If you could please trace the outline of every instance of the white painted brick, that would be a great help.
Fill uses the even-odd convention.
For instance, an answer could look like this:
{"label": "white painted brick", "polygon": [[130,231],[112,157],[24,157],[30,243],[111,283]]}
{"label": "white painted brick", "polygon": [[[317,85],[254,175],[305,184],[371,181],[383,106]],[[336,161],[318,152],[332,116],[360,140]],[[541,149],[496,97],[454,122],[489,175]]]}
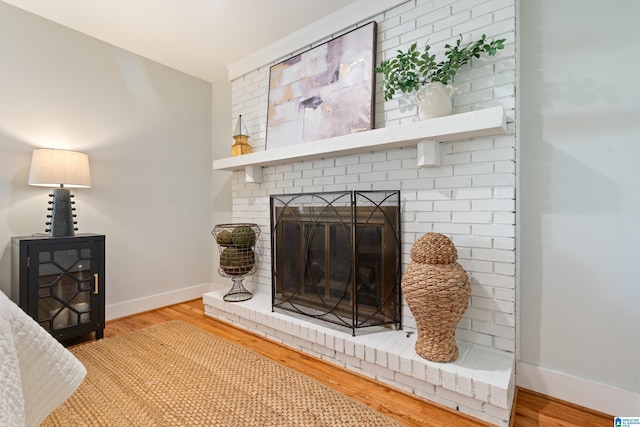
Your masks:
{"label": "white painted brick", "polygon": [[433,202],[429,201],[409,201],[404,204],[406,211],[417,211],[415,212],[432,211],[433,209]]}
{"label": "white painted brick", "polygon": [[321,176],[323,177],[319,177],[313,178],[313,185],[315,186],[319,186],[330,185],[334,184],[334,177],[332,176]]}
{"label": "white painted brick", "polygon": [[515,262],[515,252],[496,249],[473,249],[473,259],[492,261],[501,262]]}
{"label": "white painted brick", "polygon": [[365,357],[365,347],[363,343],[355,342],[354,345],[354,356],[359,359],[364,359]]}
{"label": "white painted brick", "polygon": [[[302,173],[303,178],[314,178],[322,176],[322,170],[320,169],[306,169],[308,170],[303,170],[303,175]],[[272,179],[271,176],[270,179]]]}
{"label": "white painted brick", "polygon": [[430,178],[449,177],[453,177],[453,166],[439,166],[441,167],[429,168],[421,168],[419,171],[419,178]]}
{"label": "white painted brick", "polygon": [[513,314],[509,314],[502,312],[496,312],[495,315],[495,323],[499,325],[507,326],[511,327],[515,327],[515,315]]}
{"label": "white painted brick", "polygon": [[471,13],[472,19],[468,20],[468,21],[457,24],[455,29],[460,33],[464,33],[482,28],[483,28],[487,25],[491,24],[493,20],[492,16],[487,15],[476,17]]}
{"label": "white painted brick", "polygon": [[394,26],[385,29],[385,38],[387,39],[400,36],[404,34],[408,33],[415,29],[415,21],[409,21],[411,22],[404,23]]}
{"label": "white painted brick", "polygon": [[402,373],[396,373],[394,380],[403,384],[410,388],[411,392],[415,393],[418,389],[422,393],[431,395],[435,394],[435,386],[425,381],[422,381],[410,376],[405,375]]}
{"label": "white painted brick", "polygon": [[387,176],[389,180],[402,180],[417,179],[418,175],[417,169],[401,169],[399,170],[391,170],[387,172]]}
{"label": "white painted brick", "polygon": [[477,284],[484,285],[488,285],[511,289],[515,289],[515,280],[513,276],[500,275],[496,274],[482,274],[485,272],[474,272],[471,277],[472,283]]}
{"label": "white painted brick", "polygon": [[494,312],[490,309],[484,309],[480,307],[475,306],[472,300],[472,306],[468,307],[464,314],[464,317],[469,319],[478,320],[489,322],[492,320]]}
{"label": "white painted brick", "polygon": [[427,367],[424,359],[421,356],[417,355],[412,359],[412,376],[418,381],[422,382],[426,384]]}
{"label": "white painted brick", "polygon": [[[314,163],[306,161],[308,162],[298,162],[293,164],[294,168],[294,171],[308,170],[313,169],[313,164]],[[264,174],[264,168],[263,170],[263,176]]]}
{"label": "white painted brick", "polygon": [[426,375],[426,380],[427,382],[436,386],[440,386],[442,383],[441,373],[442,373],[440,368],[441,364],[433,362],[427,363]]}
{"label": "white painted brick", "polygon": [[493,222],[497,224],[515,224],[516,216],[515,218],[515,213],[511,212],[495,212],[493,215]]}
{"label": "white painted brick", "polygon": [[441,386],[445,389],[453,391],[457,390],[456,389],[456,373],[459,367],[454,364],[448,364],[446,363],[441,366]]}
{"label": "white painted brick", "polygon": [[495,174],[496,173],[515,173],[516,171],[516,163],[513,161],[503,161],[501,162],[494,162],[493,165]]}
{"label": "white painted brick", "polygon": [[515,200],[507,199],[492,199],[488,200],[472,200],[472,209],[475,211],[487,211],[510,212],[515,212],[516,205]]}
{"label": "white painted brick", "polygon": [[442,156],[441,161],[441,165],[462,165],[470,163],[471,157],[471,153],[465,152],[459,153],[450,153]]}
{"label": "white painted brick", "polygon": [[346,358],[346,363],[350,370],[361,370],[361,366],[362,360],[354,356],[351,356],[347,355]]}
{"label": "white painted brick", "polygon": [[463,329],[458,329],[456,333],[456,337],[470,343],[477,344],[489,347],[493,346],[493,336],[469,330]]}
{"label": "white painted brick", "polygon": [[338,166],[334,167],[327,167],[323,169],[323,175],[325,176],[329,176],[344,175],[346,172],[346,167],[342,166]]}
{"label": "white painted brick", "polygon": [[493,239],[490,237],[463,236],[454,236],[453,241],[456,247],[470,247],[491,248]]}
{"label": "white painted brick", "polygon": [[447,223],[451,222],[451,212],[417,212],[415,216],[415,221],[432,223],[437,222],[443,222]]}
{"label": "white painted brick", "polygon": [[434,187],[434,179],[419,179],[417,180],[408,180],[402,182],[402,190],[419,190],[430,189]]}
{"label": "white painted brick", "polygon": [[482,85],[476,89],[472,82],[484,80],[494,76],[494,72],[491,60],[479,61],[472,59],[473,67],[465,66],[456,74],[454,82],[457,88],[461,87],[460,83],[467,81],[468,85],[465,89],[465,93],[474,93],[474,91],[478,93],[490,93],[492,86],[488,85]]}
{"label": "white painted brick", "polygon": [[492,219],[492,214],[489,212],[454,212],[451,214],[452,222],[473,223],[490,223]]}
{"label": "white painted brick", "polygon": [[472,182],[473,186],[481,187],[498,186],[511,186],[515,185],[515,176],[512,174],[488,174],[486,175],[477,175],[472,177]]}
{"label": "white painted brick", "polygon": [[495,273],[504,275],[513,276],[515,275],[515,264],[513,263],[495,263],[494,267],[494,271]]}
{"label": "white painted brick", "polygon": [[469,248],[458,248],[457,253],[458,251],[459,258],[470,259],[471,259],[471,249]]}
{"label": "white painted brick", "polygon": [[434,232],[442,233],[446,235],[455,234],[470,234],[471,227],[469,225],[465,224],[441,223],[434,223],[433,228]]}
{"label": "white painted brick", "polygon": [[434,184],[435,188],[448,188],[467,187],[471,187],[472,178],[469,176],[455,176],[451,177],[444,177],[436,178]]}
{"label": "white painted brick", "polygon": [[515,340],[513,339],[509,339],[498,337],[493,337],[494,344],[493,345],[496,349],[503,350],[511,353],[515,352]]}
{"label": "white painted brick", "polygon": [[347,366],[347,357],[344,353],[336,352],[336,356],[335,361],[337,364],[346,368]]}
{"label": "white painted brick", "polygon": [[387,160],[386,156],[386,152],[371,152],[373,153],[369,153],[361,154],[359,156],[361,164],[362,163],[370,163],[383,162]]}
{"label": "white painted brick", "polygon": [[[507,314],[513,318],[513,313],[515,312],[514,307],[513,301],[503,301],[490,298],[472,297],[472,304],[475,308],[489,310],[492,312],[496,312],[495,315],[497,321],[497,316],[507,316]],[[497,323],[506,326],[515,326],[515,324],[511,324],[496,322]],[[492,320],[490,319],[476,319],[479,320],[489,322]]]}
{"label": "white painted brick", "polygon": [[[418,191],[414,194],[416,195],[416,200],[429,200],[433,201],[440,200],[452,200],[452,190],[446,189],[441,189],[435,190],[436,189],[432,190]],[[407,197],[406,193],[402,193]]]}
{"label": "white painted brick", "polygon": [[510,410],[506,408],[501,408],[494,405],[488,404],[483,405],[483,410],[487,415],[503,420],[508,420],[510,415]]}
{"label": "white painted brick", "polygon": [[487,370],[475,370],[472,375],[473,386],[474,396],[475,398],[484,402],[488,402],[490,398],[490,394],[491,390],[490,388],[492,373]]}
{"label": "white painted brick", "polygon": [[373,164],[373,170],[374,172],[378,171],[382,171],[397,170],[402,168],[402,164],[401,160],[395,160],[391,161],[387,160],[383,162],[378,162]]}
{"label": "white painted brick", "polygon": [[465,396],[472,397],[473,399],[474,395],[473,384],[472,377],[475,370],[460,366],[456,373],[456,392]]}
{"label": "white painted brick", "polygon": [[400,359],[398,354],[394,352],[391,352],[387,353],[387,365],[389,369],[395,371],[399,371],[400,369]]}
{"label": "white painted brick", "polygon": [[502,238],[495,237],[497,238],[493,238],[493,246],[495,249],[499,249],[514,250],[515,248],[515,239],[513,238],[508,238],[500,237]]}
{"label": "white painted brick", "polygon": [[407,148],[397,149],[391,150],[387,152],[387,158],[389,161],[396,160],[408,159],[415,160],[416,158],[416,147],[405,147]]}
{"label": "white painted brick", "polygon": [[312,160],[313,168],[315,169],[319,169],[330,168],[335,166],[335,162],[333,158],[324,158],[326,159],[322,159]]}
{"label": "white painted brick", "polygon": [[491,397],[490,403],[500,408],[506,409],[510,406],[509,393],[509,384],[511,383],[512,379],[508,373],[504,371],[494,371],[492,374]]}
{"label": "white painted brick", "polygon": [[476,410],[481,411],[482,409],[483,402],[468,396],[461,395],[456,393],[455,390],[451,390],[440,387],[436,387],[436,395],[441,398],[449,401],[454,403],[456,408],[461,405],[463,405]]}
{"label": "white painted brick", "polygon": [[499,300],[514,301],[515,301],[515,289],[495,288],[494,291],[494,298]]}
{"label": "white painted brick", "polygon": [[503,225],[495,224],[485,225],[479,224],[477,225],[473,225],[472,228],[473,234],[481,236],[487,236],[510,237],[515,237],[515,227],[512,225]]}
{"label": "white painted brick", "polygon": [[515,199],[515,187],[498,187],[500,188],[495,188],[493,189],[494,193],[493,197],[497,199]]}
{"label": "white painted brick", "polygon": [[446,211],[450,212],[463,211],[471,211],[471,202],[466,200],[457,200],[455,201],[434,201],[434,211]]}
{"label": "white painted brick", "polygon": [[491,199],[492,195],[492,190],[489,188],[463,188],[453,190],[453,199],[459,200],[461,199],[478,200]]}
{"label": "white painted brick", "polygon": [[[493,263],[491,262],[482,261],[465,259],[459,259],[458,262],[460,264],[469,272],[487,273],[493,273]],[[474,225],[472,228],[476,227]]]}
{"label": "white painted brick", "polygon": [[477,321],[473,320],[472,323],[472,329],[477,332],[482,333],[488,334],[496,337],[500,337],[510,339],[515,339],[515,328],[499,325],[494,324],[489,322]]}
{"label": "white painted brick", "polygon": [[454,176],[469,175],[474,175],[489,174],[494,173],[494,163],[489,162],[485,163],[479,163],[459,164],[454,166]]}
{"label": "white painted brick", "polygon": [[512,148],[501,148],[499,149],[476,151],[472,153],[472,161],[475,162],[501,161],[502,160],[515,160],[515,150]]}
{"label": "white painted brick", "polygon": [[364,173],[360,174],[360,181],[363,182],[369,182],[384,181],[388,178],[385,172],[372,172],[370,173]]}

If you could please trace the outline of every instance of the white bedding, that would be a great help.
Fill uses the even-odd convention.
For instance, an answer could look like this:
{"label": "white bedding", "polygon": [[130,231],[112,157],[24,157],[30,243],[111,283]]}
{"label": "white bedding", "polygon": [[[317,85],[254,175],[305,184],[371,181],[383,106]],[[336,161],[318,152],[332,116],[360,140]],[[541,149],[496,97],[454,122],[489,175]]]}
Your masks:
{"label": "white bedding", "polygon": [[66,349],[4,294],[0,293],[0,427],[37,426],[59,405],[67,399],[81,383],[86,373],[86,369],[76,357]]}

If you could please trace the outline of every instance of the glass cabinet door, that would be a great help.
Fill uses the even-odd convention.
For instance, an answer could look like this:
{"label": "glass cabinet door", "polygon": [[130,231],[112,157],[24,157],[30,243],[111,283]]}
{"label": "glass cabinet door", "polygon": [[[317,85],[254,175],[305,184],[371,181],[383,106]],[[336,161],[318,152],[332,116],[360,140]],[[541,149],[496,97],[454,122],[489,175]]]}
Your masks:
{"label": "glass cabinet door", "polygon": [[93,294],[98,292],[97,285],[97,280],[92,273],[92,247],[77,247],[66,249],[59,247],[39,248],[36,253],[30,255],[31,270],[37,276],[33,282],[38,284],[37,303],[38,322],[48,331],[54,331],[79,325],[91,323],[93,312],[92,308]]}

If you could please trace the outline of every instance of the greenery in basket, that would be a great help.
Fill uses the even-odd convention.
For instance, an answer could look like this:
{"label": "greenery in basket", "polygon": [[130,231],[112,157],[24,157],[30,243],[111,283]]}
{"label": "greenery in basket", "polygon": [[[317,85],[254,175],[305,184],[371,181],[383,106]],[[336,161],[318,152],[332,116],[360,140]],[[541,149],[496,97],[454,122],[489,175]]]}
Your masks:
{"label": "greenery in basket", "polygon": [[484,33],[480,39],[462,46],[462,35],[454,45],[445,44],[445,60],[436,63],[435,55],[430,55],[430,47],[427,43],[422,54],[417,50],[417,43],[412,44],[406,53],[399,50],[395,58],[382,61],[375,71],[384,75],[382,86],[385,101],[391,100],[396,92],[410,93],[431,82],[439,82],[446,85],[463,65],[467,64],[472,57],[479,58],[481,53],[485,53],[490,56],[494,56],[498,50],[503,49],[505,38],[488,42]]}

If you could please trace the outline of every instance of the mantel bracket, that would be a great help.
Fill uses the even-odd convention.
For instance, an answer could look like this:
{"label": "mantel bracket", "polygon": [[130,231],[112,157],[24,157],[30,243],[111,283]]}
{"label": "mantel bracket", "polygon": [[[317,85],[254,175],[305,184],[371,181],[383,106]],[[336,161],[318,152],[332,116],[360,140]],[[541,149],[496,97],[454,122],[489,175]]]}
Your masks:
{"label": "mantel bracket", "polygon": [[263,179],[262,172],[262,166],[255,166],[249,165],[245,167],[245,182],[250,183],[261,183]]}
{"label": "mantel bracket", "polygon": [[440,166],[441,159],[440,154],[440,143],[435,140],[423,140],[417,142],[417,167],[435,167]]}

